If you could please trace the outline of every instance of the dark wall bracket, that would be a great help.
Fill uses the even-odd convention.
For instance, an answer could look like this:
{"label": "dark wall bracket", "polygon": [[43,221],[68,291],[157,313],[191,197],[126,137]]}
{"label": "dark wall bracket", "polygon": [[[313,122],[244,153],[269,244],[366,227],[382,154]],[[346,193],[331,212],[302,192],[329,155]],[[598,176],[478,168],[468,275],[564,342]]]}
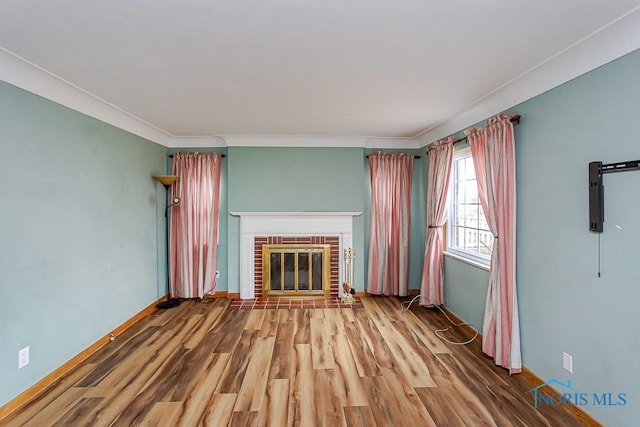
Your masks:
{"label": "dark wall bracket", "polygon": [[604,194],[603,175],[608,173],[625,172],[625,171],[640,170],[640,160],[635,160],[631,161],[606,164],[599,162],[589,162],[589,230],[594,232],[603,233],[604,213]]}

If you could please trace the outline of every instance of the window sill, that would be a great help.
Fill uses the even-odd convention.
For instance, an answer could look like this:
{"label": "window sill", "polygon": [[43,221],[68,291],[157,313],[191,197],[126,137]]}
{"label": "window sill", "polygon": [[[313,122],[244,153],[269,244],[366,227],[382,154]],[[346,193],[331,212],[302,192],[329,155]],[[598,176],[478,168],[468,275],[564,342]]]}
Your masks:
{"label": "window sill", "polygon": [[490,269],[489,265],[483,264],[479,262],[470,259],[454,253],[446,251],[444,251],[443,254],[448,257],[452,258],[470,265],[481,269],[486,271],[490,271]]}

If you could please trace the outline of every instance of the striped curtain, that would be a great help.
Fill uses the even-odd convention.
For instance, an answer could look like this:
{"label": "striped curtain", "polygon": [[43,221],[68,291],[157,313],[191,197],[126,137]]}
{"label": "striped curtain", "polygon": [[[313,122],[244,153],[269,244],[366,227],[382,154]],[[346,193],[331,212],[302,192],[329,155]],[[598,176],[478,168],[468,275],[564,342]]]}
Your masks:
{"label": "striped curtain", "polygon": [[508,116],[501,114],[491,119],[484,128],[467,130],[467,134],[472,153],[478,186],[480,201],[490,229],[494,236],[494,240],[490,266],[490,273],[483,325],[483,352],[494,358],[497,365],[507,368],[513,374],[521,372],[522,367],[521,358],[519,319],[516,286],[516,194],[515,171],[515,146],[513,126]]}
{"label": "striped curtain", "polygon": [[447,203],[447,198],[453,161],[454,143],[453,137],[449,137],[429,146],[428,151],[429,162],[427,200],[427,227],[425,255],[421,285],[420,300],[420,305],[443,305],[445,301],[444,287],[443,232]]}
{"label": "striped curtain", "polygon": [[371,191],[371,210],[368,265],[368,282],[367,291],[372,294],[394,295],[407,296],[409,267],[409,248],[411,201],[413,161],[413,156],[401,153],[389,153],[385,154],[377,152],[369,156]]}
{"label": "striped curtain", "polygon": [[220,183],[221,155],[216,153],[176,153],[173,158],[172,174],[180,176],[173,188],[173,196],[182,198],[180,205],[172,210],[170,241],[170,277],[173,296],[184,298],[201,298],[206,294],[215,293],[215,280],[220,202]]}

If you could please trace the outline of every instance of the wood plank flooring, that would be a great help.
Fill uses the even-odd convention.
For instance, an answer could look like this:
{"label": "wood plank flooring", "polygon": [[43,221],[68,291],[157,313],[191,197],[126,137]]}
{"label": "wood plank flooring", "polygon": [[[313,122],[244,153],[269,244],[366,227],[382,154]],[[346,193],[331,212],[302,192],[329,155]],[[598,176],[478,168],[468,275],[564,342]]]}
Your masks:
{"label": "wood plank flooring", "polygon": [[[362,298],[363,308],[230,310],[226,299],[187,301],[177,308],[156,312],[144,319],[92,356],[23,408],[0,422],[0,426],[135,426],[139,425],[184,426],[581,426],[581,421],[563,407],[534,408],[529,391],[532,387],[522,375],[511,377],[481,353],[477,341],[468,346],[454,346],[443,343],[432,331],[449,324],[440,312],[416,307],[402,314],[398,299],[383,297]],[[453,339],[463,340],[464,331],[453,332]]]}

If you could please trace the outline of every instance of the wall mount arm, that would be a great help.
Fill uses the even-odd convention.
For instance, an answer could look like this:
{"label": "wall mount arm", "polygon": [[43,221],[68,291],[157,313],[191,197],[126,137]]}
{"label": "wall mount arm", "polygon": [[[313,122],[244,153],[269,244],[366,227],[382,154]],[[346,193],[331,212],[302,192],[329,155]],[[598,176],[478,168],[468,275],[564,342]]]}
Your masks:
{"label": "wall mount arm", "polygon": [[603,233],[604,213],[604,197],[603,174],[640,170],[640,160],[633,160],[622,162],[604,164],[598,161],[589,163],[589,230],[594,232]]}
{"label": "wall mount arm", "polygon": [[622,162],[607,164],[603,164],[600,162],[596,162],[600,164],[600,174],[619,172],[629,171],[636,170],[640,170],[640,160],[634,160],[632,161]]}

